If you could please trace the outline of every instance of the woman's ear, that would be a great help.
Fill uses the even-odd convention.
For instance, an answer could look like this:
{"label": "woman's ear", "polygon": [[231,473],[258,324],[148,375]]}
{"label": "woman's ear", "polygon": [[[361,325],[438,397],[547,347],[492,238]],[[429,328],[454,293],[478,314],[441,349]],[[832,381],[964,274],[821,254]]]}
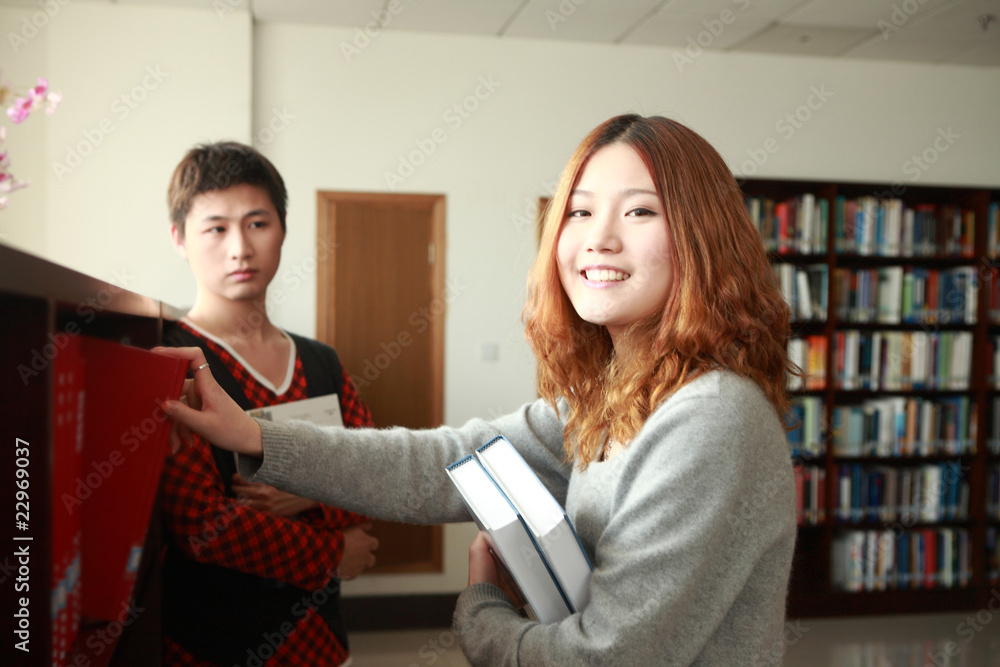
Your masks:
{"label": "woman's ear", "polygon": [[184,243],[184,239],[180,229],[176,223],[170,223],[169,229],[172,242],[176,250],[180,256],[186,259],[186,251]]}

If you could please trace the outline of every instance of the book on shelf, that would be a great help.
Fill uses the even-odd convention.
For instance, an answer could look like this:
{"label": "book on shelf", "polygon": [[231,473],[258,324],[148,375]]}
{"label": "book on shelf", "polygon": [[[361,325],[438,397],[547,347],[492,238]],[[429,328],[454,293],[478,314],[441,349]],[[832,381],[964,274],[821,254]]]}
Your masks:
{"label": "book on shelf", "polygon": [[962,521],[969,517],[969,483],[957,462],[950,462],[912,467],[896,467],[850,463],[839,464],[836,486],[836,518],[843,523],[858,523],[864,521],[886,522],[901,521],[909,525],[919,522]]}
{"label": "book on shelf", "polygon": [[838,196],[834,203],[834,235],[836,252],[866,256],[950,256],[971,257],[974,251],[975,233],[975,211],[951,205],[918,204],[912,207],[895,198],[879,198],[870,195],[854,198]]}
{"label": "book on shelf", "polygon": [[802,195],[781,200],[776,200],[766,197],[747,197],[747,204],[749,216],[760,234],[766,250],[783,254],[821,254],[826,252],[828,231],[829,204],[826,199],[817,199],[811,192]]}
{"label": "book on shelf", "polygon": [[69,497],[75,493],[75,485],[80,478],[84,420],[84,365],[79,337],[66,337],[65,346],[53,360],[52,423],[52,455],[51,578],[52,665],[59,666],[67,664],[71,649],[80,631],[81,615],[81,517],[74,504],[63,502],[64,493]]}
{"label": "book on shelf", "polygon": [[870,399],[854,405],[834,406],[832,420],[832,451],[835,456],[907,457],[941,455],[974,455],[976,451],[976,435],[978,407],[968,396],[946,396],[932,398],[890,396]]}
{"label": "book on shelf", "polygon": [[82,602],[81,613],[84,618],[114,621],[119,619],[129,604],[158,487],[159,478],[167,453],[171,424],[159,405],[160,401],[179,398],[189,365],[186,361],[106,340],[82,337],[82,353],[86,366],[82,457],[73,495],[62,497],[63,502],[81,512],[81,572]]}
{"label": "book on shelf", "polygon": [[926,390],[946,390],[963,391],[969,389],[972,367],[973,332],[967,331],[863,331],[852,329],[834,332],[834,378],[839,389],[850,390],[866,389],[885,391]]}
{"label": "book on shelf", "polygon": [[802,267],[780,262],[772,266],[794,321],[823,321],[827,318],[828,272],[828,267],[824,264],[812,264]]}
{"label": "book on shelf", "polygon": [[831,575],[834,588],[849,592],[944,588],[948,589],[966,587],[971,579],[971,564],[970,537],[968,529],[944,527],[907,530],[847,530],[841,532],[834,538]]}
{"label": "book on shelf", "polygon": [[447,473],[460,492],[476,522],[486,535],[492,551],[517,585],[534,614],[542,622],[555,622],[585,608],[589,600],[590,564],[572,524],[564,510],[506,438],[499,436],[478,448],[475,453],[448,466]]}

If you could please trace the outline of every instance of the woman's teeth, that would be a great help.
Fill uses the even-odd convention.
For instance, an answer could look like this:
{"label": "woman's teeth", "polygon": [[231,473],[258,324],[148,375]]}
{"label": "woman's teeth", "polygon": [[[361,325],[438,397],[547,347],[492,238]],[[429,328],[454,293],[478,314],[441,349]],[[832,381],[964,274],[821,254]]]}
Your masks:
{"label": "woman's teeth", "polygon": [[608,282],[625,280],[629,278],[630,274],[612,270],[603,269],[599,270],[585,270],[585,275],[588,280],[600,282]]}

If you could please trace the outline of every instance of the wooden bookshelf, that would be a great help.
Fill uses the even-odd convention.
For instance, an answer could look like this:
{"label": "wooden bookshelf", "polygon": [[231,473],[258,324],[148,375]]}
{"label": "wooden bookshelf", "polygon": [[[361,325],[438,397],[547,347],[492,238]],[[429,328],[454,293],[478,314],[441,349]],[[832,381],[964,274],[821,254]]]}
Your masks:
{"label": "wooden bookshelf", "polygon": [[[53,461],[53,363],[67,337],[83,335],[115,341],[147,349],[161,342],[164,321],[175,318],[176,312],[165,304],[0,244],[0,324],[4,345],[0,346],[3,374],[0,389],[4,410],[4,479],[0,481],[0,503],[4,515],[0,523],[0,561],[11,574],[17,571],[15,554],[20,545],[30,544],[30,558],[24,578],[28,591],[15,590],[16,576],[0,576],[0,628],[9,641],[18,625],[13,616],[25,596],[29,615],[29,651],[14,656],[19,665],[52,665],[53,661],[52,592],[52,556],[51,552]],[[160,581],[159,576],[162,540],[158,504],[154,504],[133,594],[137,613],[121,622],[84,624],[67,660],[68,664],[107,665],[160,665]],[[30,483],[30,523],[28,529],[15,530],[14,444],[17,438],[29,443],[30,456],[25,465]]]}
{"label": "wooden bookshelf", "polygon": [[[1000,462],[1000,455],[988,452],[988,439],[1000,439],[1000,432],[992,433],[993,399],[1000,399],[1000,385],[988,381],[993,362],[991,336],[1000,336],[1000,318],[994,323],[989,319],[990,287],[985,277],[1000,269],[1000,249],[988,250],[991,203],[1000,202],[1000,189],[943,186],[752,179],[741,182],[751,212],[761,212],[762,233],[773,263],[828,273],[822,289],[826,307],[824,316],[792,321],[792,336],[815,336],[814,341],[825,345],[822,384],[793,392],[794,399],[811,397],[823,412],[818,432],[818,449],[795,452],[796,465],[817,467],[826,475],[820,502],[824,512],[813,525],[800,525],[788,602],[789,617],[969,610],[983,608],[996,581],[990,581],[991,556],[987,552],[988,528],[1000,529],[1000,517],[987,515],[988,472]],[[956,453],[948,451],[909,452],[897,446],[876,456],[870,451],[849,456],[834,451],[833,409],[889,397],[929,403],[951,397],[967,397],[970,408],[972,451]],[[919,529],[968,534],[968,583],[948,580],[950,588],[937,581],[934,587],[898,587],[898,583],[916,578],[916,574],[887,572],[884,590],[853,590],[844,590],[843,582],[835,583],[835,544],[849,531],[887,532],[908,536]],[[871,337],[873,331],[910,341],[912,332],[971,336],[971,362],[966,386],[882,385],[855,387],[838,380],[836,339],[851,329]],[[933,315],[923,321],[878,322],[878,314],[869,322],[846,321],[836,307],[839,294],[835,271],[899,273],[894,266],[970,274],[980,281],[960,292],[969,299],[974,321],[942,321]],[[967,485],[967,512],[958,517],[918,521],[903,515],[846,519],[838,513],[838,476],[843,465],[887,471],[893,479],[914,467],[956,465]],[[868,197],[889,209],[891,200],[901,200],[898,206],[940,211],[952,205],[961,209],[955,235],[942,235],[946,242],[924,257],[910,246],[892,244],[869,253],[860,252],[862,231],[855,225],[859,244],[837,243],[837,199],[858,200]],[[795,236],[783,244],[763,221],[764,201],[791,203],[792,217],[808,208],[815,220],[824,200],[827,213],[824,229],[815,225],[805,239]],[[812,243],[821,231],[826,244]],[[880,229],[889,229],[887,212]],[[813,196],[813,202],[802,203],[806,194]],[[914,349],[902,354],[915,359]],[[793,218],[789,228],[804,220]],[[994,242],[1000,235],[1000,229],[993,231]],[[900,498],[886,499],[890,506]]]}

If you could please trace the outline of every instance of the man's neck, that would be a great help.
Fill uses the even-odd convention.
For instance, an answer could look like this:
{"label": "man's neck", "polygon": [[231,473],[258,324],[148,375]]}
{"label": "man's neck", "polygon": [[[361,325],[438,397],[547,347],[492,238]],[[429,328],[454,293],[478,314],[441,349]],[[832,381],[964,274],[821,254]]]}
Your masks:
{"label": "man's neck", "polygon": [[186,317],[200,328],[234,346],[263,344],[279,332],[277,328],[271,323],[263,306],[263,300],[243,300],[237,301],[213,298],[205,298],[200,294]]}

